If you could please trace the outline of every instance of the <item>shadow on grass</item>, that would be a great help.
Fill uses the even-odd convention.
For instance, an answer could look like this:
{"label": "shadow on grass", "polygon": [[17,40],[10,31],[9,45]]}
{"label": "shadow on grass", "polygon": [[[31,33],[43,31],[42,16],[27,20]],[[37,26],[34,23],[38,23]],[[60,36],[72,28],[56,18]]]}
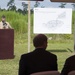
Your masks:
{"label": "shadow on grass", "polygon": [[74,52],[70,49],[68,48],[66,49],[57,49],[49,50],[47,51],[54,52],[72,52],[70,53]]}
{"label": "shadow on grass", "polygon": [[61,50],[57,49],[52,49],[54,50],[49,50],[47,51],[54,52],[69,52],[66,50],[59,49]]}
{"label": "shadow on grass", "polygon": [[67,48],[68,51],[72,53],[73,51],[71,49]]}

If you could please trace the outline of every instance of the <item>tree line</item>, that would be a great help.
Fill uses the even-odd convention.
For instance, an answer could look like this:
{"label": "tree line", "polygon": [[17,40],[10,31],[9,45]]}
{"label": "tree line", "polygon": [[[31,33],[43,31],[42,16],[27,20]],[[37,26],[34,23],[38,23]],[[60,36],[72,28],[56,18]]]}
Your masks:
{"label": "tree line", "polygon": [[[5,10],[10,11],[15,11],[24,15],[28,13],[28,4],[26,2],[22,2],[22,4],[21,4],[23,8],[24,9],[19,8],[18,10],[15,4],[15,0],[9,0],[9,2],[7,4],[8,9],[2,9],[0,8],[1,11]],[[61,8],[65,8],[65,7],[67,3],[60,3],[59,7]],[[35,2],[34,7],[38,7],[40,4],[40,2],[36,1]],[[75,4],[73,3],[72,5],[75,10]],[[30,10],[32,15],[33,12],[33,8]],[[41,5],[41,8],[45,8],[44,4],[42,7]]]}
{"label": "tree line", "polygon": [[[15,0],[9,0],[9,2],[7,4],[8,9],[1,9],[0,7],[0,11],[6,10],[9,11],[15,11],[20,13],[24,15],[27,14],[28,10],[28,4],[26,2],[22,2],[22,4],[21,4],[23,8],[21,9],[20,7],[18,10],[15,4]],[[34,7],[38,7],[40,3],[37,1],[35,1]],[[33,13],[33,9],[31,9],[31,13]]]}

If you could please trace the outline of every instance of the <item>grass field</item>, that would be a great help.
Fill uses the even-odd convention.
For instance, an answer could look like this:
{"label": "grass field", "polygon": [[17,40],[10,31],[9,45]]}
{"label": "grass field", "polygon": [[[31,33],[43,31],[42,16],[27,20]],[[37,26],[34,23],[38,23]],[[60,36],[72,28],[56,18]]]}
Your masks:
{"label": "grass field", "polygon": [[[20,56],[25,53],[27,53],[27,46],[28,48],[27,44],[27,40],[26,39],[22,39],[22,41],[20,38],[19,42],[15,42],[14,48],[14,52],[15,58],[13,59],[4,60],[0,60],[0,75],[18,75],[18,70],[19,64],[18,66],[19,62]],[[63,42],[65,43],[60,43],[54,42],[56,43],[51,43],[50,39],[49,42],[47,50],[57,55],[58,59],[58,68],[60,72],[62,68],[66,58],[74,54],[73,49],[73,41]],[[31,43],[31,51],[35,49],[34,48],[32,44],[32,41]]]}
{"label": "grass field", "polygon": [[[27,41],[27,30],[28,32],[27,27],[28,22],[27,24],[28,18],[27,20],[27,15],[24,16],[24,15],[14,12],[10,11],[1,11],[0,14],[1,17],[4,13],[7,18],[7,20],[11,25],[14,29],[15,31],[15,37],[14,52],[15,58],[13,59],[4,60],[0,60],[0,75],[18,75],[18,71],[20,56],[25,53],[27,53],[27,46],[28,48]],[[52,35],[53,39],[54,40],[49,40],[49,42],[47,50],[57,55],[58,59],[58,67],[59,71],[61,71],[64,63],[66,59],[67,58],[72,55],[74,54],[73,47],[74,43],[73,42],[73,35],[53,35],[49,34],[48,37],[51,37]],[[32,32],[33,28],[33,16],[32,18],[33,14],[31,17],[31,33],[32,33],[34,32]],[[31,51],[35,49],[34,48],[32,44],[32,40],[31,42]],[[72,32],[74,29],[74,18],[72,22],[73,26]],[[34,36],[33,34],[32,34],[31,36],[31,41]]]}

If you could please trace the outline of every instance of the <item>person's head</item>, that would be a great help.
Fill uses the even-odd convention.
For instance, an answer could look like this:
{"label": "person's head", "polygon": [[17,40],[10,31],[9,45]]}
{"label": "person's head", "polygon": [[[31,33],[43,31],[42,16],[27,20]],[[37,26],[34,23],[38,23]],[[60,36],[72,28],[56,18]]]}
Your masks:
{"label": "person's head", "polygon": [[3,14],[2,19],[2,21],[5,22],[6,18]]}
{"label": "person's head", "polygon": [[46,49],[47,45],[47,40],[48,40],[46,36],[43,34],[39,34],[35,36],[33,40],[33,44],[35,48],[42,48]]}

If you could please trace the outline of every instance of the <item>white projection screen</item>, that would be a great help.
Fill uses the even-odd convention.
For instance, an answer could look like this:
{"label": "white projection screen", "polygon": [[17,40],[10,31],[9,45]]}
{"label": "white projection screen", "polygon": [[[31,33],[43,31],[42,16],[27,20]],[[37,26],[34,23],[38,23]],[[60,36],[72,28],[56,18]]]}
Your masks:
{"label": "white projection screen", "polygon": [[36,34],[42,33],[45,34],[71,34],[72,32],[72,9],[70,8],[34,8],[34,21],[33,32]]}

